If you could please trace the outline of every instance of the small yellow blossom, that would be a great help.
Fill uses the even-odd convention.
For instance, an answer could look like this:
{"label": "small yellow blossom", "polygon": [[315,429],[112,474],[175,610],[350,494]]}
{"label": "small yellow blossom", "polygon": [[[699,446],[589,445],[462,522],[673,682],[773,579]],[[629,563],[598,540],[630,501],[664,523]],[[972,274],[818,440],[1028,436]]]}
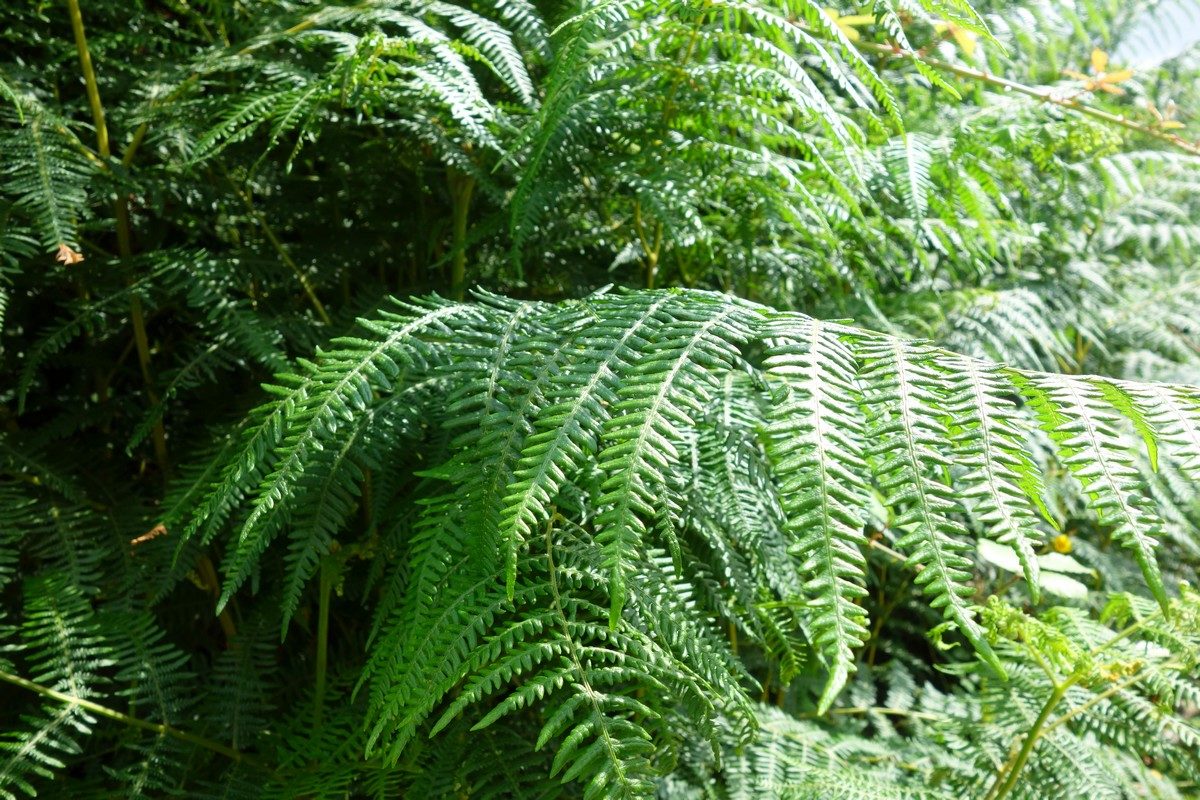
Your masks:
{"label": "small yellow blossom", "polygon": [[837,10],[825,7],[824,12],[834,23],[837,28],[851,41],[857,41],[862,37],[857,27],[873,23],[876,19],[871,15],[852,15],[842,16]]}
{"label": "small yellow blossom", "polygon": [[1133,71],[1129,69],[1124,69],[1108,72],[1109,55],[1105,52],[1097,48],[1092,51],[1091,58],[1091,74],[1087,75],[1073,70],[1063,70],[1063,73],[1069,77],[1082,81],[1088,91],[1102,91],[1110,94],[1121,95],[1125,93],[1124,89],[1117,85],[1130,79],[1133,75]]}
{"label": "small yellow blossom", "polygon": [[943,21],[934,24],[935,32],[939,35],[949,34],[953,39],[961,52],[968,57],[973,57],[977,48],[978,36],[974,31],[952,23]]}

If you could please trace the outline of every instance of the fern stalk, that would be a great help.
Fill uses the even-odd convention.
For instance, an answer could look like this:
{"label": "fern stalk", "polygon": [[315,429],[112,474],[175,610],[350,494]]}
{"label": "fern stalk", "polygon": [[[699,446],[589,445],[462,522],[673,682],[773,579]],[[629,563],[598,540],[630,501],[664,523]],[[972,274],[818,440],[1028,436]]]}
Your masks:
{"label": "fern stalk", "polygon": [[110,147],[104,109],[99,94],[97,81],[84,30],[81,9],[77,0],[68,0],[68,9],[76,47],[85,83],[86,92],[95,127],[99,154],[106,160],[110,155]]}
{"label": "fern stalk", "polygon": [[287,249],[278,238],[267,221],[265,215],[253,205],[252,197],[248,191],[235,185],[233,189],[242,201],[247,210],[259,225],[260,229],[281,260],[295,273],[297,279],[318,316],[324,324],[329,325],[333,322],[320,300],[307,276],[291,256]]}
{"label": "fern stalk", "polygon": [[[106,165],[111,153],[105,113],[99,93],[97,80],[84,29],[81,10],[78,0],[67,0],[74,38],[96,131],[98,153]],[[149,347],[141,298],[135,293],[130,293],[130,314],[139,365],[149,406],[155,409],[159,404],[159,398],[154,386]],[[119,257],[127,263],[132,254],[131,228],[127,201],[123,193],[118,192],[114,208]],[[152,440],[156,460],[165,479],[169,473],[169,462],[163,422],[161,416],[153,423]]]}
{"label": "fern stalk", "polygon": [[1064,698],[1071,684],[1068,682],[1055,685],[1031,728],[1026,734],[1019,750],[999,771],[993,784],[983,800],[1002,800],[1008,796],[1016,785],[1022,771],[1053,712]]}
{"label": "fern stalk", "polygon": [[314,698],[314,727],[319,728],[323,722],[324,702],[327,680],[329,621],[329,609],[334,581],[334,569],[327,557],[321,562],[318,591],[318,620],[316,650],[316,668]]}
{"label": "fern stalk", "polygon": [[247,763],[266,768],[251,756],[235,748],[207,738],[165,724],[151,722],[121,712],[78,696],[62,692],[4,671],[0,671],[0,680],[68,705],[77,707],[123,724],[174,738],[223,755],[235,761]]}
{"label": "fern stalk", "polygon": [[451,296],[457,300],[463,299],[466,285],[466,254],[468,217],[476,181],[473,176],[461,172],[450,166],[447,170],[447,180],[449,192],[452,202],[452,250],[451,273]]}

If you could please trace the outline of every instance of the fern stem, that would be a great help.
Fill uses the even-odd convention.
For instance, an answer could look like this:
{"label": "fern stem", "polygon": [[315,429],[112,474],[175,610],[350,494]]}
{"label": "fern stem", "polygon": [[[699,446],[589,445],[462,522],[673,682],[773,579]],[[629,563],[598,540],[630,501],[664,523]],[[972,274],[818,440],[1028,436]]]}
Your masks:
{"label": "fern stem", "polygon": [[316,667],[314,697],[314,727],[318,727],[322,724],[324,702],[327,679],[329,620],[329,610],[333,580],[333,568],[328,558],[321,560],[318,591],[318,618],[316,652]]}
{"label": "fern stem", "polygon": [[95,127],[98,149],[101,158],[106,159],[110,156],[110,146],[104,111],[99,94],[97,81],[85,35],[81,11],[78,0],[68,0],[68,9],[77,50],[85,83],[86,92]]}
{"label": "fern stem", "polygon": [[[1089,700],[1077,707],[1063,714],[1045,726],[1043,735],[1048,734],[1067,722],[1094,707],[1103,701],[1145,679],[1149,670],[1140,671],[1123,681],[1114,684],[1104,691],[1092,696]],[[1180,668],[1182,665],[1172,664],[1166,664],[1157,668],[1162,670]]]}
{"label": "fern stem", "polygon": [[281,260],[294,272],[302,288],[321,321],[328,326],[332,321],[325,308],[317,296],[314,287],[304,272],[291,256],[287,249],[277,237],[268,223],[264,214],[254,206],[250,193],[246,190],[235,185],[234,189],[251,215],[259,225],[260,229]]}
{"label": "fern stem", "polygon": [[1143,629],[1153,622],[1165,616],[1160,606],[1152,613],[1132,623],[1101,644],[1088,651],[1088,659],[1094,659],[1120,642],[1127,639],[1135,633]]}
{"label": "fern stem", "polygon": [[912,61],[919,61],[933,69],[967,79],[1031,97],[1088,116],[1106,123],[1126,128],[1194,155],[1200,155],[1200,144],[1138,122],[1123,115],[1114,114],[1084,103],[1070,96],[1057,96],[1048,88],[1030,86],[989,73],[985,71],[925,57],[920,52],[901,48],[897,46],[866,42],[859,42],[855,44],[859,50],[880,55],[894,56]]}
{"label": "fern stem", "polygon": [[450,167],[447,171],[447,181],[452,204],[451,296],[459,301],[464,298],[466,279],[466,236],[469,211],[475,184],[474,177]]}
{"label": "fern stem", "polygon": [[[212,594],[215,602],[220,603],[220,583],[215,566],[207,554],[202,553],[198,560],[197,566],[202,581]],[[237,633],[236,627],[228,608],[222,608],[218,615],[218,620],[226,639],[227,643],[236,637]]]}
{"label": "fern stem", "polygon": [[[103,105],[99,93],[96,75],[87,42],[78,0],[68,0],[68,9],[95,129],[99,156],[106,164],[111,155],[111,150]],[[150,357],[150,349],[141,299],[135,292],[130,295],[130,315],[139,364],[148,403],[152,409],[159,405],[159,398],[154,386]],[[127,198],[118,190],[114,208],[119,257],[127,264],[132,254],[132,238]],[[155,457],[164,478],[169,474],[169,462],[162,416],[158,415],[152,427],[152,440]]]}
{"label": "fern stem", "polygon": [[178,729],[163,723],[155,723],[126,714],[78,696],[62,692],[6,672],[0,670],[0,680],[69,705],[75,706],[103,717],[134,727],[172,737],[177,739],[226,756],[236,761],[250,763],[265,769],[266,767],[250,756],[237,749],[207,738]]}
{"label": "fern stem", "polygon": [[1002,767],[984,800],[1002,800],[1008,796],[1014,787],[1036,744],[1045,731],[1045,726],[1054,710],[1064,698],[1070,685],[1069,681],[1054,688],[1033,725],[1027,733],[1020,749],[1013,758]]}
{"label": "fern stem", "polygon": [[[139,365],[149,406],[154,409],[160,405],[160,399],[154,385],[150,356],[150,350],[141,297],[132,293],[130,303],[130,313]],[[152,426],[151,437],[156,461],[164,478],[170,474],[170,465],[165,436],[165,428],[162,415],[158,414]],[[127,213],[118,213],[118,232],[124,227],[128,232],[128,217],[124,200],[118,200],[116,208]],[[129,258],[129,246],[127,241],[122,247],[122,260]]]}
{"label": "fern stem", "polygon": [[654,289],[656,278],[663,231],[661,222],[657,223],[654,242],[652,245],[646,234],[642,218],[640,201],[634,201],[634,222],[636,233],[646,258],[645,259],[646,289]]}
{"label": "fern stem", "polygon": [[938,714],[901,708],[872,706],[854,706],[830,709],[826,714],[818,714],[816,711],[793,715],[799,719],[819,719],[827,715],[843,715],[848,716],[870,714],[876,714],[934,721],[944,718]]}

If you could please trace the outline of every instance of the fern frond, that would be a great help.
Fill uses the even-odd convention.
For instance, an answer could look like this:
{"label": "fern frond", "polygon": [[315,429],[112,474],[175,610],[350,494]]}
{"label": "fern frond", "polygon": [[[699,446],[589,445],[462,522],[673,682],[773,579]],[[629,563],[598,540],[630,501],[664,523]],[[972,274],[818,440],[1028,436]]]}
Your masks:
{"label": "fern frond", "polygon": [[773,408],[773,420],[767,430],[773,469],[786,500],[785,508],[803,573],[811,576],[804,586],[813,610],[810,615],[816,645],[830,663],[830,674],[818,706],[820,714],[827,710],[856,668],[854,651],[867,639],[866,612],[855,602],[865,595],[865,558],[861,550],[867,489],[864,483],[863,426],[855,403],[857,366],[849,349],[814,320],[802,327],[789,320],[771,326],[766,333],[773,345],[765,361],[767,378],[779,378],[789,396]]}
{"label": "fern frond", "polygon": [[963,554],[965,530],[954,516],[960,509],[947,484],[932,474],[950,466],[940,447],[949,435],[941,419],[946,400],[938,394],[938,367],[928,349],[906,346],[896,340],[868,343],[858,351],[866,366],[861,379],[870,387],[863,400],[870,409],[866,437],[876,443],[869,453],[873,458],[872,467],[887,505],[897,514],[893,523],[900,531],[896,546],[908,552],[910,562],[923,568],[915,580],[932,598],[931,605],[942,612],[998,672],[1004,671],[983,634],[968,601],[975,592],[968,584],[972,564]]}
{"label": "fern frond", "polygon": [[0,173],[4,179],[1,190],[13,198],[19,209],[25,211],[38,234],[42,248],[51,252],[64,243],[76,250],[80,248],[77,226],[87,202],[87,189],[95,172],[95,164],[81,154],[83,147],[63,122],[41,107],[26,108],[25,119],[17,123],[0,137],[0,152],[5,153],[4,166]]}
{"label": "fern frond", "polygon": [[1062,377],[1041,376],[1018,381],[1063,455],[1064,462],[1080,482],[1102,520],[1115,525],[1114,537],[1132,553],[1143,574],[1147,587],[1164,607],[1168,601],[1155,553],[1161,522],[1155,512],[1147,507],[1137,486],[1136,473],[1129,450],[1117,431],[1122,419],[1116,410],[1104,405],[1100,388],[1087,380]]}

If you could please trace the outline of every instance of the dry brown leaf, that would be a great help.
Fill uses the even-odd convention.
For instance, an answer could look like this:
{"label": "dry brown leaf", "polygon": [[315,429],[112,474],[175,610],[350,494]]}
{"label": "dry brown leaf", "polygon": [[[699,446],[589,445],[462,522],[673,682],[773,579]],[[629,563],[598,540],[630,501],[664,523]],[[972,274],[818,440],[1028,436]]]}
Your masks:
{"label": "dry brown leaf", "polygon": [[68,266],[84,261],[83,254],[74,250],[65,243],[60,243],[56,255],[55,260]]}
{"label": "dry brown leaf", "polygon": [[131,546],[136,546],[156,538],[160,536],[167,535],[168,531],[164,524],[159,523],[145,533],[129,541]]}

